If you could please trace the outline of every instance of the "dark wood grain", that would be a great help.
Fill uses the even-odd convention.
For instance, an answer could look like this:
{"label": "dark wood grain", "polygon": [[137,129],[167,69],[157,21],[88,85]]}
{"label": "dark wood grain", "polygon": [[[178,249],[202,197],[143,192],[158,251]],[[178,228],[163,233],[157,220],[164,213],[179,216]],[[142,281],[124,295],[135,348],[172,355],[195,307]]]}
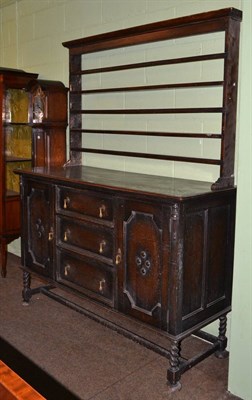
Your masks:
{"label": "dark wood grain", "polygon": [[[74,187],[84,184],[91,188],[109,189],[111,191],[124,191],[137,194],[139,192],[146,194],[153,194],[162,197],[168,197],[181,199],[189,197],[201,196],[207,193],[214,195],[211,190],[211,182],[206,182],[187,179],[183,179],[153,175],[142,174],[112,170],[101,168],[97,168],[85,166],[69,166],[64,168],[34,168],[30,170],[15,171],[19,174],[28,174],[36,179],[41,179],[44,177],[53,183],[56,180]],[[87,204],[86,199],[83,205],[79,200],[78,213]],[[75,196],[79,193],[75,191]]]}
{"label": "dark wood grain", "polygon": [[202,61],[213,60],[224,59],[227,55],[224,53],[219,53],[215,54],[210,54],[195,56],[170,59],[161,60],[130,64],[120,65],[108,67],[104,67],[92,69],[88,69],[79,71],[77,71],[72,75],[87,75],[101,73],[118,71],[134,69],[142,68],[155,67],[159,66],[179,64],[197,62]]}
{"label": "dark wood grain", "polygon": [[46,398],[42,396],[27,383],[21,378],[4,363],[0,360],[0,398],[7,400],[12,400],[24,398],[27,400],[41,400]]}
{"label": "dark wood grain", "polygon": [[[219,357],[226,357],[226,339],[227,313],[231,310],[236,198],[233,173],[235,134],[239,32],[241,11],[230,8],[112,32],[64,43],[69,50],[70,92],[70,161],[63,167],[46,166],[18,171],[22,184],[22,234],[23,300],[28,303],[33,294],[39,291],[128,337],[169,358],[167,378],[173,390],[180,388],[180,378],[183,373],[214,352]],[[223,88],[222,107],[151,108],[87,109],[82,96],[87,96],[81,77],[91,73],[101,73],[168,64],[180,64],[184,66],[189,62],[200,62],[211,58],[215,59],[224,58],[224,81],[218,82]],[[86,114],[147,114],[187,114],[204,113],[222,113],[222,129],[218,137],[221,141],[221,153],[219,159],[170,156],[166,148],[163,154],[128,152],[122,148],[116,150],[87,148],[82,141],[82,133],[116,134],[115,129],[100,129],[96,132],[85,125]],[[202,56],[128,64],[93,69],[89,71],[82,66],[83,57],[86,53],[207,33],[222,32],[225,37],[225,52],[218,55]],[[119,171],[81,165],[82,155],[88,152],[113,156],[133,156],[156,159],[206,163],[220,166],[220,179],[216,183]],[[170,342],[169,351],[135,333],[107,318],[103,318],[53,292],[52,285],[89,298],[110,309],[113,314],[123,313],[126,325],[130,317],[136,319],[140,332],[143,324],[151,325],[156,334],[161,330]],[[182,341],[191,334],[198,335],[209,342],[209,348],[187,360],[181,356]],[[220,320],[218,337],[198,331],[216,319]],[[48,286],[31,289],[31,273],[43,278]],[[126,135],[145,134],[136,130],[132,132],[123,129],[117,133]],[[181,139],[188,137],[196,137],[195,132],[181,132]],[[102,88],[93,93],[98,96],[111,90]],[[180,137],[168,129],[163,135]],[[150,135],[162,136],[162,132],[149,132]],[[180,82],[172,88],[182,88],[184,82]],[[198,87],[192,81],[186,88]],[[207,90],[213,87],[213,83],[205,84]],[[172,89],[164,83],[160,89]],[[125,89],[131,91],[136,89],[132,86]],[[200,133],[205,139],[207,134]]]}
{"label": "dark wood grain", "polygon": [[[2,117],[0,127],[1,146],[0,151],[0,228],[1,254],[1,273],[4,278],[6,276],[7,246],[10,242],[16,239],[20,236],[20,198],[18,189],[12,190],[8,190],[6,181],[7,169],[13,162],[20,162],[22,166],[25,161],[29,161],[33,166],[58,165],[63,165],[66,160],[66,138],[67,116],[67,89],[61,82],[53,81],[38,80],[38,74],[5,68],[0,68],[0,113]],[[8,130],[17,129],[20,125],[31,129],[31,143],[30,156],[24,155],[24,157],[14,157],[6,154],[6,135]],[[27,121],[20,121],[5,119],[5,106],[7,94],[9,89],[26,91],[29,95],[27,117]],[[43,111],[43,119],[39,122],[34,120],[34,96],[39,92],[46,98],[45,107]],[[20,150],[24,147],[21,139],[19,144]],[[19,103],[15,107],[19,109]]]}
{"label": "dark wood grain", "polygon": [[[69,50],[70,90],[70,124],[71,158],[73,164],[81,164],[82,160],[81,152],[95,152],[112,156],[124,156],[170,160],[176,162],[193,162],[220,165],[219,176],[212,186],[213,190],[234,185],[234,164],[238,75],[239,40],[240,23],[243,13],[233,8],[225,9],[154,23],[102,34],[63,43]],[[186,114],[191,115],[204,113],[209,114],[221,113],[221,133],[219,137],[221,141],[219,163],[215,160],[211,161],[207,158],[178,157],[164,154],[158,156],[151,153],[147,156],[142,153],[128,153],[120,149],[116,150],[107,150],[86,149],[82,144],[82,133],[85,133],[85,121],[86,115],[108,115],[112,116],[124,115],[128,118],[135,115],[175,115]],[[165,40],[174,39],[207,33],[212,34],[216,32],[223,32],[225,36],[225,44],[223,53],[196,54],[168,59],[150,60],[142,62],[118,64],[93,68],[85,68],[85,62],[82,63],[82,57],[87,53],[119,48],[146,43],[159,42]],[[93,74],[103,74],[136,69],[155,68],[166,65],[184,65],[185,73],[188,63],[201,63],[206,61],[219,59],[224,61],[223,72],[224,77],[223,81],[199,83],[195,82],[164,82],[158,85],[137,85],[124,87],[106,88],[100,87],[88,89],[81,80],[82,76]],[[132,107],[118,108],[92,109],[85,107],[85,96],[92,95],[104,95],[108,93],[125,93],[135,91],[145,96],[147,90],[167,90],[185,88],[205,87],[207,97],[207,89],[213,88],[214,84],[223,86],[222,107],[182,107],[170,108],[158,107],[146,108]],[[107,129],[105,134],[114,134],[113,130]],[[124,134],[131,135],[131,132],[124,131]],[[180,135],[180,140],[187,136]],[[147,132],[146,136],[153,134]]]}

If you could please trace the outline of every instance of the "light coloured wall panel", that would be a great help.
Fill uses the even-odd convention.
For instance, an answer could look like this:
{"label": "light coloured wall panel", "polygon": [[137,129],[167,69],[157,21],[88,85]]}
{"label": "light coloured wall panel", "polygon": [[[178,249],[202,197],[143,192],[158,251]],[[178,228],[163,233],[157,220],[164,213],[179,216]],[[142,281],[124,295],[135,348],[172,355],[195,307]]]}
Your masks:
{"label": "light coloured wall panel", "polygon": [[196,115],[196,118],[193,119],[186,114],[173,115],[171,114],[169,115],[150,115],[146,116],[146,121],[148,125],[148,130],[153,131],[158,131],[162,132],[166,131],[168,132],[183,133],[181,132],[190,133],[202,133],[202,119],[201,115]]}
{"label": "light coloured wall panel", "polygon": [[218,114],[214,113],[212,114],[207,114],[209,115],[203,114],[201,115],[202,119],[202,132],[212,134],[210,133],[217,134],[221,134],[222,130],[222,121],[221,114]]}
{"label": "light coloured wall panel", "polygon": [[156,175],[169,176],[173,176],[174,172],[174,163],[171,161],[155,160],[149,159],[146,163],[146,159],[138,158],[140,159],[129,157],[125,159],[125,170],[129,172],[136,172],[144,174]]}
{"label": "light coloured wall panel", "polygon": [[123,93],[113,93],[108,96],[107,94],[103,94],[99,95],[100,96],[89,94],[91,95],[84,96],[83,105],[85,108],[85,110],[89,110],[110,109],[118,109],[125,108],[125,97]]}
{"label": "light coloured wall panel", "polygon": [[97,167],[99,164],[99,168],[102,168],[116,170],[124,170],[125,168],[125,161],[123,157],[116,156],[112,158],[111,157],[111,156],[106,155],[94,154],[86,153],[88,154],[83,155],[82,160],[84,165],[88,165],[93,167]]}
{"label": "light coloured wall panel", "polygon": [[221,154],[221,140],[217,139],[202,139],[202,155],[204,158],[215,159],[219,159]]}
{"label": "light coloured wall panel", "polygon": [[[125,108],[138,108],[142,109],[147,108],[145,109],[156,108],[170,108],[175,107],[175,91],[171,90],[155,91],[151,91],[145,90],[144,95],[140,92],[126,92],[125,97]],[[146,117],[144,115],[144,120]]]}
{"label": "light coloured wall panel", "polygon": [[104,148],[104,144],[103,135],[101,134],[93,134],[85,133],[85,135],[83,135],[82,146],[86,148],[93,148],[100,149]]}
{"label": "light coloured wall panel", "polygon": [[167,59],[186,57],[193,55],[200,55],[202,52],[202,38],[198,41],[193,41],[193,38],[189,38],[191,39],[185,43],[183,38],[176,40],[168,40],[157,42],[154,47],[152,43],[145,46],[146,60],[156,60],[164,58]]}
{"label": "light coloured wall panel", "polygon": [[53,37],[59,34],[64,31],[65,25],[65,5],[59,5],[57,6],[48,8],[44,8],[34,14],[34,38],[37,39],[43,38],[48,36]]}
{"label": "light coloured wall panel", "polygon": [[223,80],[223,71],[224,61],[222,60],[211,60],[213,61],[206,62],[202,62],[202,74],[201,74],[203,82],[205,80]]}
{"label": "light coloured wall panel", "polygon": [[82,37],[81,33],[83,29],[88,30],[90,26],[100,26],[102,21],[101,19],[102,11],[102,4],[101,0],[84,1],[82,0],[73,0],[65,2],[65,13],[66,17],[65,22],[65,29],[67,32],[72,30],[74,28],[79,30],[79,37]]}
{"label": "light coloured wall panel", "polygon": [[108,135],[104,134],[104,149],[119,150],[127,151],[132,152],[139,152],[144,153],[148,150],[147,149],[146,137],[142,136],[132,136],[129,141],[129,137],[124,135]]}
{"label": "light coloured wall panel", "polygon": [[[147,11],[149,14],[154,13],[158,11],[164,12],[164,10],[169,9],[167,10],[173,11],[176,6],[178,2],[177,0],[171,0],[167,1],[161,0],[147,0],[147,6],[146,4]],[[188,1],[189,0],[180,0],[180,4],[181,2],[182,4]]]}
{"label": "light coloured wall panel", "polygon": [[224,51],[225,50],[224,33],[225,32],[218,32],[213,35],[211,35],[211,39],[209,35],[205,35],[204,34],[205,38],[202,42],[202,52],[203,54],[210,53],[220,53]]}
{"label": "light coloured wall panel", "polygon": [[158,140],[154,137],[150,136],[147,141],[148,145],[147,151],[150,153],[156,154],[173,155],[177,156],[196,157],[202,157],[202,145],[201,140],[192,138],[187,138],[189,139],[184,138],[180,140],[176,138],[167,137],[169,138],[160,137]]}
{"label": "light coloured wall panel", "polygon": [[[81,77],[83,90],[84,89],[97,89],[101,88],[101,74],[97,73],[97,74],[84,75]],[[98,65],[97,63],[96,68],[99,68],[99,64]],[[108,86],[109,85],[105,86],[108,87]],[[85,68],[84,66],[83,68]]]}
{"label": "light coloured wall panel", "polygon": [[49,75],[51,80],[56,80],[61,81],[68,87],[69,84],[68,79],[65,78],[66,69],[63,63],[62,62],[58,62],[46,63],[41,62],[41,64],[35,64],[32,68],[33,73],[34,71],[39,73],[39,78],[42,79],[48,79]]}
{"label": "light coloured wall panel", "polygon": [[175,8],[175,16],[178,17],[186,15],[189,15],[201,12],[206,12],[210,10],[221,9],[221,8],[232,7],[241,8],[241,1],[239,0],[189,0],[187,1],[177,1],[177,4]]}
{"label": "light coloured wall panel", "polygon": [[22,49],[19,48],[18,52],[18,56],[20,63],[20,67],[26,69],[29,67],[34,68],[39,65],[41,65],[49,63],[50,65],[53,56],[53,52],[50,45],[50,37],[45,37],[38,40],[33,40],[27,43],[23,43]]}
{"label": "light coloured wall panel", "polygon": [[22,46],[22,44],[32,41],[34,38],[34,16],[30,14],[28,15],[20,16],[19,18],[18,31],[18,37],[19,45]]}
{"label": "light coloured wall panel", "polygon": [[7,21],[3,27],[3,32],[2,37],[3,43],[3,47],[14,46],[16,46],[16,42],[17,32],[16,22],[14,18],[11,20]]}
{"label": "light coloured wall panel", "polygon": [[176,90],[175,95],[176,107],[187,107],[189,106],[198,108],[203,107],[222,107],[223,92],[222,87],[214,87],[210,88],[195,88],[186,90],[182,89]]}
{"label": "light coloured wall panel", "polygon": [[17,53],[18,51],[17,46],[16,44],[12,46],[8,46],[8,51],[6,47],[2,49],[2,66],[6,67],[7,66],[11,68],[16,68],[17,64],[18,64]]}
{"label": "light coloured wall panel", "polygon": [[145,0],[137,0],[139,1],[131,0],[107,0],[102,2],[102,19],[103,23],[112,22],[116,19],[117,20],[123,20],[136,17],[138,14],[142,15],[145,10],[146,4]]}
{"label": "light coloured wall panel", "polygon": [[200,63],[194,64],[196,63],[188,63],[186,70],[184,66],[180,64],[176,65],[170,65],[168,70],[166,66],[161,66],[157,68],[157,69],[153,67],[146,69],[146,80],[149,85],[151,83],[156,84],[169,83],[192,82],[197,82],[201,80],[201,67]]}
{"label": "light coloured wall panel", "polygon": [[34,0],[20,0],[16,1],[18,12],[19,17],[30,15],[34,15],[44,9],[50,9],[53,5],[53,3],[49,0],[44,0],[40,1]]}
{"label": "light coloured wall panel", "polygon": [[142,70],[138,69],[134,69],[136,70],[130,70],[126,73],[122,71],[117,71],[112,74],[113,73],[108,73],[102,76],[101,81],[101,85],[103,88],[118,87],[123,87],[137,85],[143,85],[145,82],[145,77]]}
{"label": "light coloured wall panel", "polygon": [[137,46],[129,46],[131,47],[127,47],[118,49],[110,50],[99,53],[100,54],[101,64],[102,67],[108,66],[128,64],[132,63],[141,62],[145,61],[145,57],[144,48],[143,51],[139,51],[138,47]]}
{"label": "light coloured wall panel", "polygon": [[[212,166],[192,163],[188,163],[178,162],[180,163],[175,163],[174,168],[174,174],[179,178],[186,179],[199,180],[206,181],[211,183],[216,181],[219,175],[219,166]],[[200,176],[201,178],[198,177]],[[216,330],[215,333],[216,335]]]}
{"label": "light coloured wall panel", "polygon": [[103,116],[99,115],[94,115],[89,114],[82,116],[82,124],[83,128],[90,129],[102,129],[103,125]]}
{"label": "light coloured wall panel", "polygon": [[3,6],[1,9],[2,17],[2,22],[4,23],[12,20],[16,18],[16,2],[14,1],[7,6]]}

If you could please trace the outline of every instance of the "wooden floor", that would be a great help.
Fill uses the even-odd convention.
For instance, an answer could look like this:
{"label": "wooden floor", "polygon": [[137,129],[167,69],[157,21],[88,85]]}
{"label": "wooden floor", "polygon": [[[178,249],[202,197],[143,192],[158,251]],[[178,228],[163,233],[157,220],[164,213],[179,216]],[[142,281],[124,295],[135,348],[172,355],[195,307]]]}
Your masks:
{"label": "wooden floor", "polygon": [[10,368],[2,361],[0,359],[0,399],[5,400],[15,400],[19,399],[26,400],[44,400],[46,399],[42,396]]}
{"label": "wooden floor", "polygon": [[[81,400],[72,393],[59,382],[22,353],[6,340],[0,337],[0,400],[11,400],[15,399],[24,400],[41,400],[45,399],[66,400]],[[58,396],[55,398],[55,393]]]}

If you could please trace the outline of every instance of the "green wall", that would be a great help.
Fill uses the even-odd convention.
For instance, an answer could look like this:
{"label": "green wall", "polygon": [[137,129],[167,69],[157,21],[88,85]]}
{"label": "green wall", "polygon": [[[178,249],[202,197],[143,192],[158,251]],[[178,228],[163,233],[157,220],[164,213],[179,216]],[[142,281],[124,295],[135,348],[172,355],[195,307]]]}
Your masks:
{"label": "green wall", "polygon": [[241,37],[241,57],[239,82],[240,88],[240,98],[238,114],[238,142],[237,161],[238,165],[237,174],[237,186],[238,190],[237,201],[236,236],[235,251],[235,265],[233,291],[233,299],[230,338],[229,390],[234,394],[248,400],[252,399],[252,297],[252,273],[251,269],[252,263],[252,186],[252,120],[251,116],[252,112],[252,4],[250,0],[242,1],[243,17]]}

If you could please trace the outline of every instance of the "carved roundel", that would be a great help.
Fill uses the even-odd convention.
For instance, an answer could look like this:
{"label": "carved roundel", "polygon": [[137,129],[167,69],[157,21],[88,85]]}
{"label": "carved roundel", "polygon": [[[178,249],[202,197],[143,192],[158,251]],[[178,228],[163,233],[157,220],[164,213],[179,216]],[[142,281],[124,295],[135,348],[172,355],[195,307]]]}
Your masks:
{"label": "carved roundel", "polygon": [[137,254],[135,258],[135,262],[138,270],[141,275],[144,276],[148,275],[151,269],[151,258],[147,251],[145,250],[140,250]]}
{"label": "carved roundel", "polygon": [[45,229],[40,218],[38,218],[35,225],[38,238],[42,238],[43,234],[44,236]]}

